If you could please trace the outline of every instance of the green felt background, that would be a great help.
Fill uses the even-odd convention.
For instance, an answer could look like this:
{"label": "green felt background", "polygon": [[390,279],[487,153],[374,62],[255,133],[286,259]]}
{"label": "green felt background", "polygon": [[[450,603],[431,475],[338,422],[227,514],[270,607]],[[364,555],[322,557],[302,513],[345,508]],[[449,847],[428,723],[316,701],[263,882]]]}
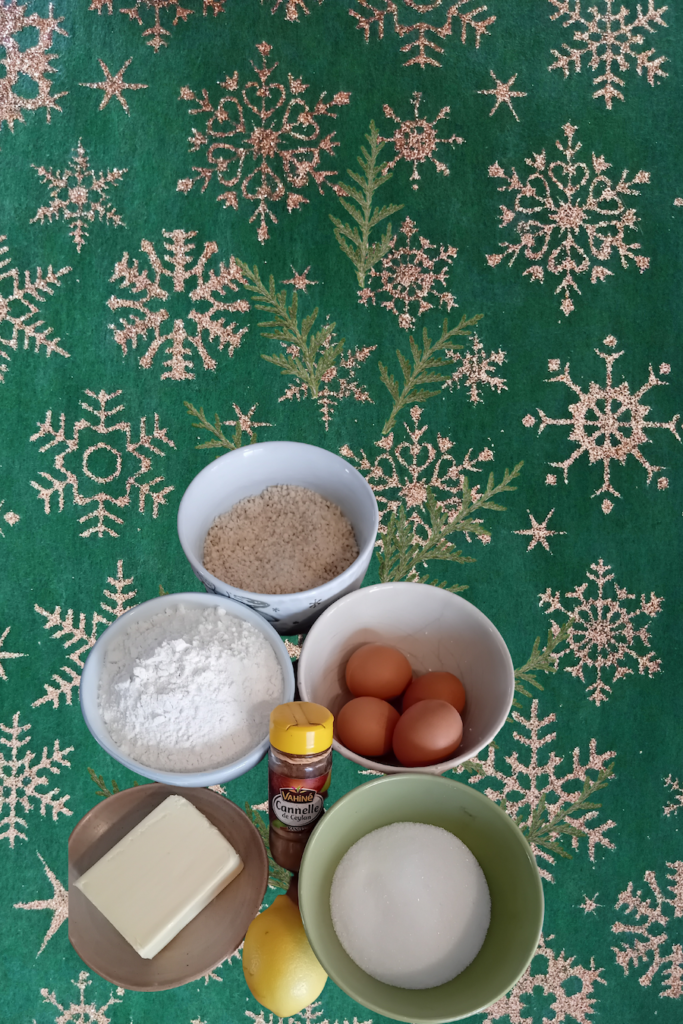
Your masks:
{"label": "green felt background", "polygon": [[[379,375],[379,361],[400,378],[396,349],[408,355],[408,334],[381,304],[359,305],[354,267],[336,243],[329,215],[348,219],[329,184],[348,179],[372,119],[386,138],[398,127],[382,111],[387,103],[404,123],[414,118],[411,95],[421,92],[420,116],[432,122],[446,104],[451,111],[434,125],[440,136],[461,135],[465,144],[436,148],[449,174],[423,161],[417,189],[411,189],[411,166],[401,159],[375,200],[405,205],[392,219],[394,234],[407,215],[431,243],[458,248],[446,285],[458,301],[449,318],[484,313],[477,330],[486,352],[504,350],[507,360],[491,370],[507,382],[500,394],[483,384],[476,404],[462,385],[399,411],[391,451],[422,427],[421,446],[449,438],[457,464],[489,448],[495,456],[467,474],[472,485],[525,461],[514,490],[499,499],[505,510],[481,514],[492,541],[455,537],[473,563],[429,563],[430,577],[469,587],[464,595],[492,618],[520,668],[551,624],[538,598],[550,589],[571,612],[580,598],[563,597],[586,583],[585,602],[599,594],[587,575],[601,558],[615,576],[585,613],[599,619],[586,658],[606,657],[601,673],[613,690],[599,705],[588,698],[598,670],[586,662],[583,681],[571,673],[581,655],[565,642],[556,674],[538,674],[538,717],[556,716],[529,744],[530,698],[520,695],[517,716],[497,737],[496,777],[475,783],[495,795],[515,773],[513,755],[545,765],[551,751],[564,761],[537,782],[567,812],[583,782],[563,779],[576,763],[594,783],[604,753],[615,774],[592,802],[601,806],[574,813],[579,834],[560,838],[568,857],[545,861],[545,945],[519,987],[479,1021],[678,1022],[682,1006],[683,876],[680,715],[681,527],[681,447],[675,415],[680,408],[683,208],[680,158],[682,18],[674,3],[632,45],[621,99],[609,110],[595,92],[586,56],[580,73],[548,69],[574,32],[556,17],[560,0],[490,0],[481,18],[496,16],[477,48],[471,27],[463,46],[459,18],[480,4],[435,2],[420,17],[415,2],[204,0],[104,0],[55,0],[53,14],[64,32],[51,39],[52,92],[62,110],[26,109],[14,120],[12,94],[33,98],[38,86],[15,72],[49,14],[48,0],[0,0],[0,230],[8,248],[0,274],[0,349],[10,357],[0,395],[4,410],[0,426],[0,681],[4,800],[0,818],[2,1019],[11,1022],[270,1022],[245,986],[238,957],[207,979],[164,994],[115,993],[109,984],[83,971],[63,923],[42,946],[67,876],[67,839],[73,826],[99,799],[87,768],[127,786],[134,779],[99,749],[82,723],[76,696],[35,704],[103,629],[95,619],[120,559],[137,601],[198,586],[177,540],[174,515],[186,485],[214,455],[182,403],[188,401],[224,422],[254,406],[259,440],[300,440],[376,459],[392,400]],[[194,352],[194,380],[161,379],[162,351],[147,370],[138,365],[147,343],[124,355],[114,339],[109,297],[124,292],[110,280],[125,251],[145,269],[144,238],[163,253],[163,230],[196,231],[194,259],[208,241],[219,245],[210,268],[235,256],[280,283],[307,269],[314,284],[298,292],[301,313],[329,317],[349,349],[376,346],[355,374],[371,401],[342,398],[326,430],[319,405],[309,397],[280,401],[292,380],[260,357],[283,350],[261,334],[258,311],[224,315],[248,330],[233,357],[211,345],[218,369],[206,372]],[[319,123],[338,143],[319,165],[336,172],[319,193],[313,182],[298,190],[309,202],[289,214],[280,200],[267,242],[259,243],[249,201],[225,209],[215,180],[184,195],[175,185],[205,159],[187,148],[191,129],[205,124],[179,96],[183,86],[218,101],[218,82],[238,71],[240,85],[253,78],[263,40],[271,44],[272,81],[304,80],[306,102],[348,91],[351,100]],[[623,238],[651,260],[645,272],[611,254],[605,283],[580,274],[574,312],[565,317],[552,273],[540,284],[523,275],[531,261],[490,266],[485,258],[516,235],[500,224],[499,207],[515,200],[487,170],[495,164],[527,181],[535,153],[556,160],[564,124],[578,126],[579,161],[603,154],[612,184],[646,170],[651,178],[622,200],[639,218]],[[112,535],[84,535],[72,487],[46,511],[38,493],[64,445],[39,451],[50,438],[31,441],[51,409],[55,431],[62,413],[68,440],[88,391],[113,395],[135,444],[142,416],[151,434],[155,413],[171,441],[143,478],[171,488],[154,517],[149,498],[140,512],[135,487]],[[603,465],[584,451],[567,475],[548,466],[577,450],[567,424],[539,428],[539,408],[552,419],[569,419],[576,396],[547,364],[556,359],[582,393],[605,384],[604,338],[617,338],[614,385],[620,384],[626,449],[610,461],[613,509],[602,512]],[[95,220],[79,253],[63,217],[30,223],[51,196],[33,166],[65,170],[80,139],[95,172],[126,168],[121,183],[106,193],[126,227]],[[44,813],[27,777],[19,785],[23,823],[12,845],[12,719],[18,711],[37,762],[44,747],[74,747],[58,774],[45,770],[36,795],[57,788],[67,813]],[[438,28],[454,17],[436,66],[407,66],[392,16],[366,41],[352,12],[366,16],[372,8],[395,8],[399,28],[423,19]],[[49,266],[71,268],[29,321],[43,320],[69,357],[39,349],[20,331],[14,348],[12,319],[28,311],[12,291]],[[319,1003],[295,1018],[324,1024],[380,1021],[328,982]],[[148,87],[122,93],[131,110],[80,83],[102,83],[101,59],[114,75],[132,57],[123,81]],[[265,763],[225,789],[238,806],[267,800]],[[335,756],[331,800],[365,780],[353,764]],[[123,452],[123,466],[109,493],[120,495],[139,464],[119,430],[111,444]],[[667,58],[655,88],[637,70],[637,54],[650,49]],[[85,433],[66,462],[89,495],[82,455],[101,437]],[[521,825],[540,799],[528,775],[517,771]],[[191,282],[163,305],[191,329]],[[492,110],[490,71],[524,96]],[[552,510],[548,549],[520,532]],[[422,510],[414,491],[395,487],[389,495],[411,513]],[[416,320],[436,338],[444,314],[436,307]],[[167,34],[158,52],[149,44],[156,11]],[[644,627],[655,671],[639,672],[645,652]],[[651,366],[664,385],[641,392]],[[633,439],[629,423],[645,415],[644,436]],[[460,494],[457,476],[437,499]],[[419,483],[430,483],[431,463],[416,472]],[[587,0],[565,3],[587,16]],[[651,477],[637,456],[662,469]],[[622,5],[593,0],[601,13]],[[616,960],[622,943],[635,957]],[[374,560],[365,582],[380,578]],[[389,142],[380,159],[397,155]]]}

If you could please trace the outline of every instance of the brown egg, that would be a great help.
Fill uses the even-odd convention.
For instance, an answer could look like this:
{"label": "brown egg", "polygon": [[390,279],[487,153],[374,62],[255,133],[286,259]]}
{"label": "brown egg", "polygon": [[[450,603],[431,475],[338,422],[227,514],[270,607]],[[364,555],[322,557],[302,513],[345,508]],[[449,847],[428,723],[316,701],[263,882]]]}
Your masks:
{"label": "brown egg", "polygon": [[425,699],[416,703],[401,715],[393,734],[393,751],[400,763],[407,767],[420,767],[436,764],[451,757],[461,743],[463,732],[462,718],[451,704],[443,700]]}
{"label": "brown egg", "polygon": [[345,672],[346,683],[353,696],[371,696],[385,700],[389,700],[400,695],[412,679],[412,669],[406,657],[399,651],[394,648],[376,643],[371,643],[358,648],[347,661]]}
{"label": "brown egg", "polygon": [[403,696],[402,705],[403,712],[419,701],[426,699],[444,700],[450,704],[462,715],[466,701],[466,695],[464,687],[459,678],[450,672],[442,671],[433,671],[416,678],[410,683]]}
{"label": "brown egg", "polygon": [[342,707],[336,718],[336,730],[339,741],[350,750],[363,756],[370,757],[381,756],[391,750],[393,733],[399,718],[399,712],[385,701],[371,696],[362,696],[352,700]]}

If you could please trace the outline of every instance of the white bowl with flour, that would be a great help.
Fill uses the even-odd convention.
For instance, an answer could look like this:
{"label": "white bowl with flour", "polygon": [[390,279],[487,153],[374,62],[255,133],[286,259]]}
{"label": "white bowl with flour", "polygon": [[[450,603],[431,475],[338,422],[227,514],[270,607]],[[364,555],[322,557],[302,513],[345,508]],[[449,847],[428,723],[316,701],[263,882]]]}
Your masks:
{"label": "white bowl with flour", "polygon": [[215,594],[182,593],[165,595],[136,606],[111,624],[98,640],[86,660],[81,679],[80,697],[82,714],[92,735],[104,750],[129,769],[155,781],[173,785],[203,787],[225,782],[249,771],[268,751],[269,713],[277,705],[294,699],[294,673],[286,647],[274,628],[253,609]]}

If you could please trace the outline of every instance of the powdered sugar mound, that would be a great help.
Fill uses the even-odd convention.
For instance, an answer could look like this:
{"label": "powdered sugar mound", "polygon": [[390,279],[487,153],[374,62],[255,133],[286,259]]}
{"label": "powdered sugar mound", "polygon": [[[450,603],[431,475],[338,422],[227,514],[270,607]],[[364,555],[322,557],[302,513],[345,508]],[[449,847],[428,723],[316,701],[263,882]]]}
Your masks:
{"label": "powdered sugar mound", "polygon": [[227,613],[223,608],[197,608],[180,604],[144,621],[133,622],[129,629],[113,641],[106,654],[98,693],[100,713],[111,738],[123,754],[150,768],[184,772],[209,770],[236,760],[245,755],[268,735],[270,711],[283,700],[283,674],[271,645],[255,626]]}
{"label": "powdered sugar mound", "polygon": [[339,941],[351,959],[371,977],[390,985],[408,989],[424,989],[442,985],[458,975],[473,961],[482,946],[490,921],[490,896],[484,873],[468,846],[445,829],[421,823],[401,822],[377,828],[356,842],[341,859],[333,877],[330,894],[331,918]]}

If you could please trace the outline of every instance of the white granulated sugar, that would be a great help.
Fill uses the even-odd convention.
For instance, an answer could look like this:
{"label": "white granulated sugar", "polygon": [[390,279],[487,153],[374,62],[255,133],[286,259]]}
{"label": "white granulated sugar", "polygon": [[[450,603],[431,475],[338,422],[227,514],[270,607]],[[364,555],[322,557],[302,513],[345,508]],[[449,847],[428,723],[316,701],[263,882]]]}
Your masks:
{"label": "white granulated sugar", "polygon": [[209,770],[239,759],[268,736],[270,711],[283,700],[283,674],[271,645],[257,628],[219,608],[184,605],[169,608],[145,621],[134,621],[126,632],[115,639],[106,652],[98,695],[99,709],[110,736],[121,752],[148,768],[184,772]]}
{"label": "white granulated sugar", "polygon": [[490,895],[484,874],[469,848],[447,830],[426,824],[403,822],[382,827],[364,836],[349,849],[334,872],[330,896],[332,922],[339,941],[353,961],[374,979],[405,989],[428,989],[452,980],[472,962],[482,946],[490,921]]}

